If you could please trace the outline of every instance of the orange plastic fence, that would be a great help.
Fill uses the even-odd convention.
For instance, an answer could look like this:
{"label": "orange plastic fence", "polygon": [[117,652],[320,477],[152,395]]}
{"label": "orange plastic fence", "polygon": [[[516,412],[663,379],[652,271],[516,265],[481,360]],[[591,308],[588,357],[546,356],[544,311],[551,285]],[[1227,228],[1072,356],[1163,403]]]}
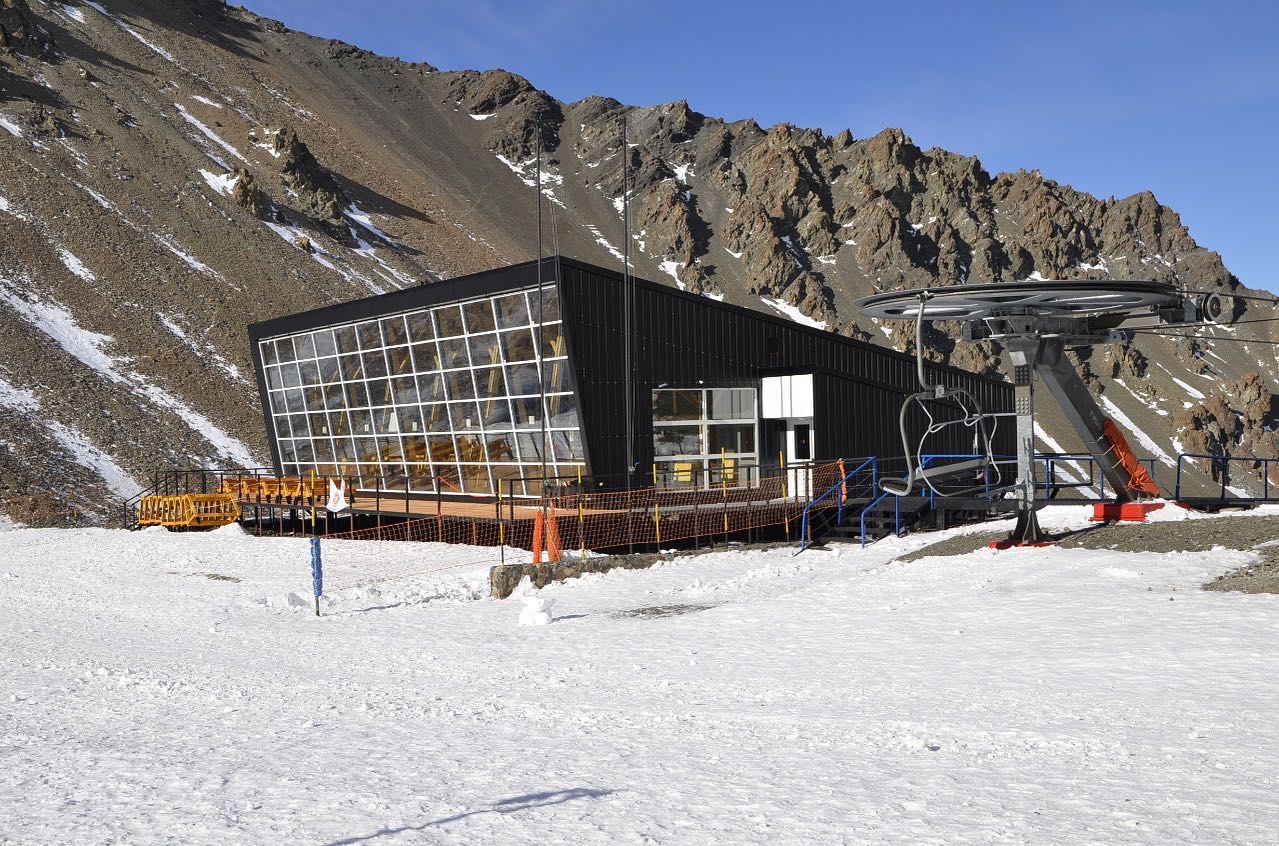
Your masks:
{"label": "orange plastic fence", "polygon": [[[431,541],[480,545],[504,544],[537,551],[544,548],[551,560],[575,551],[616,549],[630,545],[648,545],[737,533],[770,526],[785,525],[798,518],[813,496],[826,491],[843,477],[837,462],[790,471],[749,486],[675,490],[650,488],[613,492],[577,493],[501,502],[501,515],[480,518],[443,514],[327,536],[332,539]],[[818,507],[832,509],[839,506],[844,496],[826,498]]]}

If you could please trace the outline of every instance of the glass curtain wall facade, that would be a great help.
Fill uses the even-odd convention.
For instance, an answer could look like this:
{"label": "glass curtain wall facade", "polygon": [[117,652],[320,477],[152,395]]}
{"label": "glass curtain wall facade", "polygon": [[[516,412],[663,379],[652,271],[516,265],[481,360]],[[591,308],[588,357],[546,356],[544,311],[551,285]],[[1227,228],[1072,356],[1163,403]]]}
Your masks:
{"label": "glass curtain wall facade", "polygon": [[710,389],[659,389],[653,391],[655,468],[658,483],[667,487],[703,487],[750,482],[758,464],[757,437],[758,420],[757,393],[753,388],[714,388]]}
{"label": "glass curtain wall facade", "polygon": [[360,489],[493,495],[500,483],[503,495],[539,495],[545,459],[545,476],[576,476],[584,463],[581,433],[555,286],[545,286],[539,299],[538,290],[516,291],[260,341],[271,419],[285,475],[319,474],[356,478]]}

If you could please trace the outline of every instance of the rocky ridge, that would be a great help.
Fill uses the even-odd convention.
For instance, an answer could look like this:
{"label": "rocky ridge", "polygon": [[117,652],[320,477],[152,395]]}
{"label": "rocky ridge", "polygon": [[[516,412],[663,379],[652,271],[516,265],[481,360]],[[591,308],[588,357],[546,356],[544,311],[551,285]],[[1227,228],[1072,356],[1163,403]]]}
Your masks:
{"label": "rocky ridge", "polygon": [[[1165,279],[1195,290],[1249,293],[1152,193],[1101,200],[1028,171],[990,175],[976,158],[917,146],[898,128],[868,138],[707,117],[683,102],[634,108],[602,96],[563,104],[509,71],[443,71],[290,31],[281,24],[211,0],[0,1],[0,416],[10,434],[0,455],[0,501],[22,520],[56,523],[69,508],[101,521],[111,517],[104,503],[143,481],[156,466],[262,462],[266,447],[242,328],[254,320],[531,258],[536,247],[531,223],[539,137],[548,219],[560,251],[608,266],[621,261],[622,157],[630,170],[631,251],[639,275],[741,305],[799,316],[811,324],[909,351],[914,330],[867,321],[851,303],[870,292],[984,281],[1128,278]],[[1224,451],[1239,455],[1273,451],[1274,349],[1239,338],[1273,339],[1272,323],[1195,331],[1190,339],[1143,336],[1132,345],[1081,351],[1076,365],[1141,452]],[[929,331],[928,356],[984,373],[999,369],[999,345],[961,343],[952,325]],[[1078,447],[1050,413],[1043,434],[1066,450]],[[1269,305],[1235,298],[1242,321],[1270,315]]]}

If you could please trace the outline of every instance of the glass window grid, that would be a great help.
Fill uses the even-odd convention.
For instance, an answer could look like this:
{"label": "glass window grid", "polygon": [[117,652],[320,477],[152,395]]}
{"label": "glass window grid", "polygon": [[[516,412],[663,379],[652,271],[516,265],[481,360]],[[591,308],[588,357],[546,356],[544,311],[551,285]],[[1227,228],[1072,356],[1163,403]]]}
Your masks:
{"label": "glass window grid", "polygon": [[[566,356],[537,356],[537,291],[518,291],[260,342],[269,388],[269,405],[286,475],[311,472],[366,477],[382,475],[391,484],[407,475],[411,492],[434,493],[437,474],[466,489],[469,481],[477,493],[491,493],[495,481],[542,474],[541,421],[515,420],[516,409],[541,396],[539,387],[557,363],[561,389],[568,377]],[[548,475],[575,475],[584,463],[575,394],[570,390],[552,390],[536,410],[547,422],[545,450]],[[435,376],[445,384],[435,386],[431,399],[397,403],[397,379]],[[548,286],[543,333],[546,346],[555,349],[561,326],[554,288]],[[509,359],[506,338],[522,331],[532,336],[533,350]],[[453,400],[449,380],[466,373],[469,391],[481,398]],[[435,349],[431,368],[418,370],[418,356],[408,353],[413,346]],[[525,368],[525,390],[510,394],[512,367]],[[435,461],[428,435],[439,445],[451,443],[450,460]],[[453,362],[446,361],[442,341],[464,339]],[[418,430],[403,429],[397,422],[402,414],[412,420],[414,410],[422,421]],[[335,386],[345,393],[351,385],[371,394],[350,397],[329,390]],[[354,356],[373,367],[347,368],[343,356]],[[468,428],[466,417],[449,413],[470,404],[474,415]],[[475,351],[485,349],[484,340],[491,341],[489,359],[475,362]],[[428,419],[437,406],[441,411],[433,428]],[[494,451],[510,457],[506,461],[491,461]],[[401,385],[400,400],[412,397],[406,385]],[[547,412],[568,405],[555,417]],[[476,373],[483,373],[484,385],[477,384]],[[495,369],[501,385],[493,384]]]}
{"label": "glass window grid", "polygon": [[[654,460],[659,474],[667,485],[696,484],[707,487],[720,483],[720,462],[728,458],[740,464],[734,474],[737,479],[745,478],[741,471],[740,463],[745,461],[758,465],[759,436],[758,425],[758,394],[754,388],[737,388],[731,389],[751,394],[751,417],[711,418],[711,395],[716,391],[726,389],[708,388],[703,389],[667,388],[653,390],[653,406],[658,407],[658,394],[665,392],[697,392],[701,394],[700,401],[701,414],[697,417],[682,419],[654,420]],[[749,425],[752,429],[752,440],[755,445],[754,451],[709,452],[710,434],[709,429],[717,425],[730,426]],[[700,451],[657,456],[657,442],[662,430],[676,427],[696,428]],[[691,465],[691,468],[677,467],[677,465]]]}

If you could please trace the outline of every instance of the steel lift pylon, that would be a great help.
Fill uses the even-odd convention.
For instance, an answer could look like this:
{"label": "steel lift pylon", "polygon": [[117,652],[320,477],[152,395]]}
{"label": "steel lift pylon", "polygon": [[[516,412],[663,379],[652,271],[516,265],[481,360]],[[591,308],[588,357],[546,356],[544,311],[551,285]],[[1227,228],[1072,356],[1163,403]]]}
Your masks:
{"label": "steel lift pylon", "polygon": [[[1053,540],[1040,528],[1036,514],[1034,463],[1035,377],[1047,388],[1095,461],[1120,504],[1160,494],[1143,467],[1134,458],[1121,432],[1103,413],[1068,358],[1067,351],[1079,347],[1132,341],[1135,328],[1225,322],[1225,302],[1219,294],[1189,295],[1161,282],[1119,280],[1111,281],[1048,281],[971,285],[880,294],[858,300],[858,306],[868,317],[916,322],[916,352],[923,392],[907,399],[947,399],[949,388],[926,385],[923,367],[922,323],[930,321],[960,321],[964,340],[998,340],[1006,349],[1005,367],[1015,392],[1018,522],[1008,540],[1013,544],[1038,544]],[[914,472],[909,457],[906,487],[910,486]],[[903,444],[908,440],[902,413]]]}

